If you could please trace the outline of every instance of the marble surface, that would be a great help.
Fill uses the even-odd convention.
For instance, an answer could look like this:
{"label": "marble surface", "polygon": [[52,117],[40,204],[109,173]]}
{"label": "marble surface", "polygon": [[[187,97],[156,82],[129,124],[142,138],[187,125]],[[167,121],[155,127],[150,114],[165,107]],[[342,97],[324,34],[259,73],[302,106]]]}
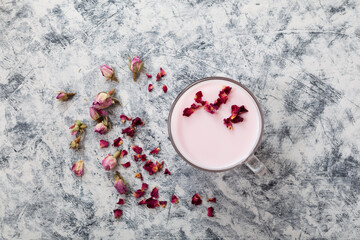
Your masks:
{"label": "marble surface", "polygon": [[[360,107],[360,3],[356,1],[251,1],[192,0],[188,1],[76,1],[4,1],[0,5],[0,202],[0,239],[293,239],[358,239],[360,232],[360,163],[359,159]],[[258,178],[244,166],[222,173],[208,173],[193,168],[180,159],[172,147],[167,134],[167,117],[170,105],[182,88],[198,79],[214,75],[232,78],[246,85],[257,97],[263,108],[265,120],[264,136],[257,153],[272,172],[271,179]],[[122,113],[143,118],[147,124],[139,129],[137,138],[124,140],[124,148],[137,144],[148,150],[159,144],[162,152],[153,160],[163,160],[173,174],[169,177],[162,174],[144,177],[150,188],[158,186],[161,198],[167,200],[175,193],[180,199],[180,203],[156,210],[139,207],[131,195],[126,196],[126,203],[122,208],[125,214],[117,221],[113,215],[119,195],[113,187],[112,172],[105,172],[100,161],[109,153],[114,153],[115,148],[99,149],[99,139],[112,140],[120,135],[122,125],[118,117]],[[89,117],[88,108],[97,92],[116,88],[116,95],[124,105],[112,107],[109,112],[113,127],[110,132],[102,137],[93,132],[94,124]],[[153,93],[147,93],[148,80],[143,73],[135,84],[127,67],[127,57],[139,54],[145,61],[146,71],[155,75],[161,66],[169,73],[162,82],[169,87],[168,94],[161,93],[161,83],[155,83]],[[73,138],[67,129],[75,119],[84,121],[88,126],[81,150],[75,152],[67,146]],[[132,192],[141,186],[140,180],[134,178],[135,172],[143,172],[140,164],[132,161],[130,169],[119,168]],[[212,205],[205,202],[200,206],[193,206],[189,200],[196,191],[205,198],[216,196],[218,201],[214,206],[217,217],[206,217],[206,208]],[[114,67],[119,83],[104,81],[98,67],[105,63]],[[62,104],[55,99],[57,89],[77,92],[71,101]],[[71,164],[80,159],[85,162],[85,175],[79,179],[71,171]]]}

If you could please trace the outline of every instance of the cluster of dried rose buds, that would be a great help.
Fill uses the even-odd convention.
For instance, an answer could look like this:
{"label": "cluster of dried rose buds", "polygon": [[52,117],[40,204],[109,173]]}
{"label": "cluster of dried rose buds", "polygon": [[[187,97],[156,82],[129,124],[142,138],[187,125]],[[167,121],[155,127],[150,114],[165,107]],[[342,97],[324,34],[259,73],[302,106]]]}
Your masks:
{"label": "cluster of dried rose buds", "polygon": [[[161,80],[161,78],[165,76],[166,74],[166,72],[161,68],[160,67],[160,72],[157,74],[156,79],[157,82]],[[152,91],[154,87],[153,84],[150,83],[148,86],[148,91],[150,92]],[[166,85],[162,85],[162,89],[164,93],[166,93],[168,89]],[[147,73],[146,72],[146,76],[150,79],[153,76]]]}
{"label": "cluster of dried rose buds", "polygon": [[56,98],[57,99],[62,102],[64,102],[68,100],[70,99],[68,98],[70,98],[76,94],[76,93],[69,92],[69,93],[62,91],[58,91],[59,93]]}
{"label": "cluster of dried rose buds", "polygon": [[72,140],[70,144],[70,148],[75,150],[79,149],[80,146],[81,136],[84,132],[87,127],[88,126],[78,120],[76,120],[74,124],[69,127],[70,130],[71,128],[71,134],[76,136],[76,139]]}
{"label": "cluster of dried rose buds", "polygon": [[139,56],[135,56],[132,60],[129,57],[129,61],[128,66],[130,70],[133,74],[133,81],[135,81],[139,72],[140,74],[140,70],[141,71],[144,64],[144,63],[140,58]]}
{"label": "cluster of dried rose buds", "polygon": [[115,77],[113,68],[112,68],[107,65],[104,64],[100,66],[100,70],[102,74],[106,79],[106,81],[110,80],[110,79],[115,81],[118,82],[117,78]]}
{"label": "cluster of dried rose buds", "polygon": [[[198,206],[196,205],[201,205],[202,203],[202,197],[197,193],[195,193],[192,198],[191,204],[192,202],[192,204]],[[208,209],[207,207],[207,215],[210,217],[214,217],[214,209],[213,207],[209,207]],[[216,198],[214,197],[209,199],[208,198],[208,202],[211,202],[216,203]]]}

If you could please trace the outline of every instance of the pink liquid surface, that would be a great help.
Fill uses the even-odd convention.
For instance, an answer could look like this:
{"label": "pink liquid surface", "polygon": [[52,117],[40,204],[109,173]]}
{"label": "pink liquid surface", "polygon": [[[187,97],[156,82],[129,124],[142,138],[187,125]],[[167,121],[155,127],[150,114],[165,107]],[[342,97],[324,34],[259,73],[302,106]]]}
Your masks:
{"label": "pink liquid surface", "polygon": [[[208,80],[197,84],[188,89],[179,99],[174,108],[171,118],[171,132],[174,143],[181,154],[191,163],[199,167],[210,170],[224,170],[233,167],[247,159],[256,146],[261,136],[261,128],[262,124],[260,115],[260,111],[256,103],[250,94],[244,89],[238,85],[225,80]],[[202,91],[203,95],[203,100],[210,102],[214,102],[218,97],[219,92],[223,86],[228,86],[233,87],[227,103],[222,105],[216,113],[212,114],[207,112],[202,108],[197,109],[190,117],[183,116],[183,110],[194,102],[194,97],[197,91]],[[235,104],[239,106],[243,105],[247,108],[248,112],[241,115],[244,119],[244,121],[233,125],[233,130],[229,130],[223,123],[223,119],[231,116],[231,106]]]}

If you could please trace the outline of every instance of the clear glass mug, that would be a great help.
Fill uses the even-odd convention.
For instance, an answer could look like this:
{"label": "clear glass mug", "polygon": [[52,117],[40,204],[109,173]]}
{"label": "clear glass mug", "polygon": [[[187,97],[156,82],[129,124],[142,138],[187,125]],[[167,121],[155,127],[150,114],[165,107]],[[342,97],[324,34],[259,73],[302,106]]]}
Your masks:
{"label": "clear glass mug", "polygon": [[[259,176],[261,176],[268,172],[267,168],[265,166],[254,154],[261,141],[263,133],[264,122],[263,121],[263,115],[259,104],[252,92],[244,86],[238,82],[234,80],[228,78],[220,77],[209,77],[199,80],[198,80],[184,88],[177,97],[174,101],[169,112],[168,121],[168,130],[170,139],[173,146],[176,151],[179,155],[184,160],[189,164],[199,169],[207,171],[218,172],[229,170],[234,168],[240,165],[245,164],[249,168],[256,174]],[[260,135],[256,144],[252,151],[245,160],[240,162],[236,165],[232,167],[226,169],[216,170],[208,169],[198,166],[194,164],[189,160],[185,158],[181,152],[177,147],[174,141],[172,134],[171,125],[173,110],[181,96],[188,90],[195,85],[205,81],[209,81],[211,80],[221,80],[228,81],[235,84],[239,86],[243,89],[248,92],[256,104],[260,114],[261,126],[260,131]]]}

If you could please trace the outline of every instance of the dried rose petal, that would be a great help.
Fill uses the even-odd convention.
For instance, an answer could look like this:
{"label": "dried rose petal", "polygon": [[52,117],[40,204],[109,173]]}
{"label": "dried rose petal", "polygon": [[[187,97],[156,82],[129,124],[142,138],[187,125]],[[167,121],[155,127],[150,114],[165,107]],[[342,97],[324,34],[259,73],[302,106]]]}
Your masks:
{"label": "dried rose petal", "polygon": [[143,178],[141,173],[136,173],[135,175],[135,179],[136,178],[142,179],[140,180],[143,181]]}
{"label": "dried rose petal", "polygon": [[135,160],[137,163],[138,160],[145,161],[146,161],[146,155],[144,154],[141,155],[139,154],[135,155],[133,155],[134,162]]}
{"label": "dried rose petal", "polygon": [[124,123],[126,121],[130,121],[132,118],[125,116],[127,115],[121,114],[123,115],[120,115],[121,122]]}
{"label": "dried rose petal", "polygon": [[77,176],[82,176],[83,174],[84,164],[82,160],[80,160],[78,161],[72,165],[72,170],[75,174]]}
{"label": "dried rose petal", "polygon": [[196,93],[194,98],[195,102],[200,103],[203,105],[207,102],[205,101],[203,101],[202,98],[203,96],[202,91],[199,91]]}
{"label": "dried rose petal", "polygon": [[112,145],[115,147],[118,147],[123,144],[123,139],[122,141],[121,137],[119,137],[115,139]]}
{"label": "dried rose petal", "polygon": [[121,215],[122,217],[123,211],[121,209],[115,209],[114,211],[114,215],[115,219],[118,219]]}
{"label": "dried rose petal", "polygon": [[70,96],[71,97],[75,95],[75,93],[69,93],[62,91],[58,91],[59,93],[56,98],[57,100],[58,98],[58,100],[63,102],[68,100]]}
{"label": "dried rose petal", "polygon": [[141,189],[144,191],[148,189],[148,184],[146,183],[142,183],[142,185]]}
{"label": "dried rose petal", "polygon": [[131,145],[132,150],[136,153],[139,154],[141,154],[143,149],[142,148],[135,145]]}
{"label": "dried rose petal", "polygon": [[127,163],[121,164],[121,165],[126,168],[130,167],[131,165],[131,163],[129,162],[125,162]]}
{"label": "dried rose petal", "polygon": [[171,175],[171,172],[167,169],[165,169],[164,172],[165,175]]}
{"label": "dried rose petal", "polygon": [[118,205],[122,205],[126,202],[124,200],[120,198],[118,202],[117,203]]}
{"label": "dried rose petal", "polygon": [[146,75],[149,79],[152,78],[152,75],[151,75],[147,73],[145,73]]}
{"label": "dried rose petal", "polygon": [[145,205],[146,204],[146,200],[144,199],[143,199],[137,204],[140,205]]}
{"label": "dried rose petal", "polygon": [[228,129],[232,130],[233,128],[231,121],[231,119],[229,118],[227,118],[223,120],[225,125]]}
{"label": "dried rose petal", "polygon": [[232,89],[230,86],[223,86],[223,90],[225,93],[225,94],[229,95]]}
{"label": "dried rose petal", "polygon": [[171,201],[173,204],[177,204],[179,201],[178,197],[175,195],[173,195],[171,199]]}
{"label": "dried rose petal", "polygon": [[100,140],[100,148],[105,148],[109,146],[109,142],[104,140]]}
{"label": "dried rose petal", "polygon": [[164,163],[164,161],[160,163],[157,161],[156,160],[156,165],[159,172],[163,167]]}
{"label": "dried rose petal", "polygon": [[162,85],[163,92],[166,93],[168,89],[166,85]]}
{"label": "dried rose petal", "polygon": [[146,169],[144,170],[148,171],[149,175],[152,175],[158,171],[158,168],[156,164],[155,164],[150,160],[149,160],[144,164],[143,169]]}
{"label": "dried rose petal", "polygon": [[133,127],[140,126],[146,124],[138,117],[136,117],[136,118],[132,120],[132,122],[131,126]]}
{"label": "dried rose petal", "polygon": [[190,108],[185,108],[183,111],[183,116],[189,117],[190,116],[193,114],[195,110]]}
{"label": "dried rose petal", "polygon": [[150,84],[148,86],[148,90],[150,93],[153,89],[153,86],[154,85]]}
{"label": "dried rose petal", "polygon": [[214,197],[209,199],[208,198],[208,202],[212,202],[216,203],[216,198]]}
{"label": "dried rose petal", "polygon": [[158,73],[156,77],[156,81],[159,81],[162,77],[166,75],[166,72],[161,68],[160,67],[160,72]]}
{"label": "dried rose petal", "polygon": [[164,209],[166,207],[167,203],[167,201],[159,201],[160,207],[161,205]]}
{"label": "dried rose petal", "polygon": [[214,208],[213,207],[209,207],[207,210],[207,215],[210,217],[214,217]]}
{"label": "dried rose petal", "polygon": [[151,198],[149,198],[145,200],[146,204],[148,208],[155,208],[160,206],[159,201],[157,199]]}
{"label": "dried rose petal", "polygon": [[119,172],[116,172],[114,176],[115,183],[114,185],[115,189],[120,193],[118,194],[123,194],[127,192],[126,182],[124,180],[120,175]]}
{"label": "dried rose petal", "polygon": [[155,148],[149,152],[151,153],[149,154],[158,154],[160,150],[160,149],[161,148],[157,147]]}
{"label": "dried rose petal", "polygon": [[142,197],[145,193],[142,189],[137,189],[139,190],[136,190],[133,194],[134,197],[138,198]]}
{"label": "dried rose petal", "polygon": [[158,197],[159,199],[159,195],[157,187],[154,187],[150,195],[152,197],[157,199]]}
{"label": "dried rose petal", "polygon": [[134,136],[135,132],[134,130],[136,130],[132,127],[127,127],[129,128],[122,129],[122,134],[126,134],[127,136],[132,137]]}
{"label": "dried rose petal", "polygon": [[243,121],[244,119],[240,116],[236,116],[235,118],[230,121],[233,123],[238,123]]}
{"label": "dried rose petal", "polygon": [[212,114],[214,114],[215,113],[215,109],[213,104],[210,103],[209,105],[209,103],[205,103],[204,106],[204,110]]}
{"label": "dried rose petal", "polygon": [[202,202],[201,196],[196,193],[195,193],[192,198],[192,202],[191,203],[195,205],[200,205]]}
{"label": "dried rose petal", "polygon": [[122,150],[120,154],[120,158],[122,158],[128,154],[129,153],[125,150]]}

